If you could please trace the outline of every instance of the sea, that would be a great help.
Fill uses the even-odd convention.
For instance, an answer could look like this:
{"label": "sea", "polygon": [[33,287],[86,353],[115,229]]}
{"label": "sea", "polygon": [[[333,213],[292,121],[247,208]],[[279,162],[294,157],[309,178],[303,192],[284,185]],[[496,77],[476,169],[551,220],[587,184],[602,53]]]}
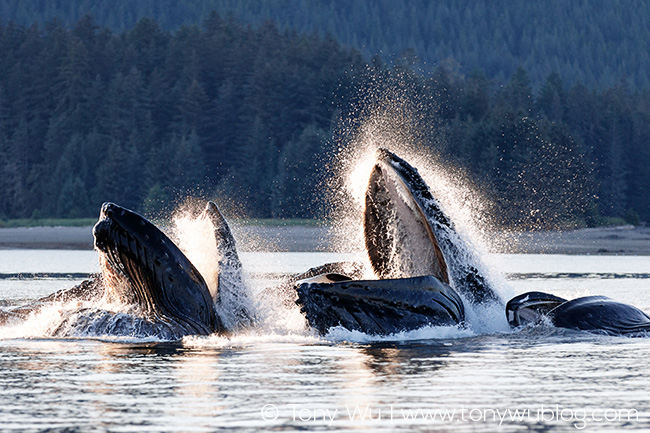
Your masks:
{"label": "sea", "polygon": [[[173,342],[131,338],[46,338],[49,317],[46,313],[18,327],[0,327],[0,432],[207,432],[226,431],[445,432],[502,432],[650,431],[650,338],[615,337],[554,328],[545,324],[511,330],[500,312],[476,313],[476,324],[463,327],[430,327],[388,336],[376,336],[334,328],[324,337],[311,332],[296,310],[265,311],[275,321],[257,329],[230,336],[189,337]],[[484,258],[504,299],[531,290],[545,291],[568,299],[591,294],[602,294],[650,312],[650,256],[611,256],[492,254]],[[97,255],[94,251],[0,249],[0,307],[9,308],[74,285],[99,271]],[[288,275],[325,263],[350,259],[346,253],[316,252],[245,252],[241,256],[250,286],[257,288],[273,287]]]}

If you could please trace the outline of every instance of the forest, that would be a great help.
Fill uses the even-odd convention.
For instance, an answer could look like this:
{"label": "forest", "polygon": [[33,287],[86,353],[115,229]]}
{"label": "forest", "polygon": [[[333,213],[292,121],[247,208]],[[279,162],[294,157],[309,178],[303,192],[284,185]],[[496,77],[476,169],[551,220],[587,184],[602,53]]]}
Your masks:
{"label": "forest", "polygon": [[69,28],[86,14],[92,15],[98,24],[118,33],[131,29],[139,19],[147,17],[155,20],[163,30],[176,31],[183,25],[201,24],[214,10],[223,16],[231,14],[244,24],[257,27],[269,20],[275,22],[281,32],[288,29],[304,33],[315,32],[322,36],[330,35],[346,47],[358,49],[367,59],[379,53],[387,63],[400,59],[405,52],[411,52],[417,59],[421,68],[432,72],[442,62],[453,59],[469,73],[476,69],[483,71],[489,79],[504,83],[521,67],[527,70],[534,89],[538,89],[550,73],[557,72],[568,86],[578,83],[601,89],[617,85],[622,79],[637,89],[650,85],[650,34],[647,30],[650,19],[650,0],[546,0],[542,1],[474,0],[223,0],[0,0],[0,20],[26,25],[36,22],[41,25],[56,19]]}
{"label": "forest", "polygon": [[517,68],[502,83],[489,77],[487,70],[475,69],[470,73],[455,60],[442,61],[431,71],[423,70],[410,52],[389,62],[341,44],[333,36],[285,29],[269,21],[251,27],[230,14],[211,13],[200,25],[186,24],[168,31],[153,19],[142,18],[127,30],[113,31],[86,15],[69,27],[58,21],[27,25],[8,22],[0,27],[0,219],[96,216],[101,202],[109,200],[146,213],[191,193],[230,198],[250,217],[323,218],[328,212],[319,189],[328,173],[324,169],[338,148],[350,144],[337,133],[342,118],[354,129],[361,123],[365,97],[392,82],[410,91],[409,97],[421,110],[414,120],[421,144],[462,168],[494,201],[499,223],[510,227],[535,228],[599,225],[608,217],[622,217],[633,224],[650,219],[650,100],[648,90],[621,81],[603,88],[574,82],[568,85],[558,72],[549,72],[537,87],[524,67]]}

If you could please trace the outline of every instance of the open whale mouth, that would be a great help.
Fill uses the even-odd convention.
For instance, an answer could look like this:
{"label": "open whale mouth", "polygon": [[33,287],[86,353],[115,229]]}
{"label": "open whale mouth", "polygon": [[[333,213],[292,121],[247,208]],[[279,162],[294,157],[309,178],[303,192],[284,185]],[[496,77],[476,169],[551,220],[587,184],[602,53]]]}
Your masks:
{"label": "open whale mouth", "polygon": [[371,173],[365,199],[364,230],[367,250],[373,270],[379,278],[404,278],[428,275],[433,276],[445,283],[449,283],[448,268],[430,220],[429,216],[441,218],[443,224],[449,224],[445,216],[435,207],[428,188],[415,169],[405,161],[385,149],[379,149],[377,153],[377,161]]}
{"label": "open whale mouth", "polygon": [[111,288],[116,291],[119,298],[138,307],[140,315],[151,320],[180,322],[199,334],[206,334],[219,330],[220,326],[217,320],[213,302],[205,282],[198,271],[172,241],[155,226],[143,217],[136,213],[111,203],[103,203],[99,221],[93,229],[96,248],[102,255],[109,268],[103,274],[109,285],[111,280],[121,279],[123,283]]}
{"label": "open whale mouth", "polygon": [[377,150],[377,161],[371,174],[366,194],[364,225],[367,251],[374,272],[380,278],[405,278],[430,275],[451,286],[474,304],[503,302],[479,271],[479,260],[455,230],[454,226],[416,169],[407,162],[386,149]]}

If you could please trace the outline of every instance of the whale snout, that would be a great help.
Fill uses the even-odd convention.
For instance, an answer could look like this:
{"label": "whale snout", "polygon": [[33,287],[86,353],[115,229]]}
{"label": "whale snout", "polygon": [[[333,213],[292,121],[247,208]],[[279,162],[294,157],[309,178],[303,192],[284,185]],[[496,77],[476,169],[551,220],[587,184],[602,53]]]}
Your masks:
{"label": "whale snout", "polygon": [[100,212],[100,220],[105,219],[112,219],[119,211],[120,210],[124,209],[119,206],[111,202],[105,202],[102,206]]}
{"label": "whale snout", "polygon": [[101,251],[106,251],[108,244],[114,243],[112,242],[114,235],[111,231],[116,221],[113,219],[118,215],[120,215],[120,211],[124,209],[115,204],[110,202],[106,202],[101,206],[100,216],[98,221],[93,228],[94,246]]}
{"label": "whale snout", "polygon": [[104,218],[108,218],[109,219],[113,217],[114,211],[116,205],[112,203],[108,202],[107,202],[102,205],[101,214]]}
{"label": "whale snout", "polygon": [[107,241],[110,235],[110,228],[111,224],[110,220],[103,219],[98,221],[93,228],[94,244],[95,247],[103,251],[107,248]]}

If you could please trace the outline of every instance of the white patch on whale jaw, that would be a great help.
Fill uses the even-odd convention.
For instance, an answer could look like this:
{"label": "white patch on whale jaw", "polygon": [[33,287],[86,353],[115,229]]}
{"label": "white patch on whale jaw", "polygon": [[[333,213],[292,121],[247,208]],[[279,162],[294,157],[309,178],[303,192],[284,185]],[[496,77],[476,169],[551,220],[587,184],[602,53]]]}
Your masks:
{"label": "white patch on whale jaw", "polygon": [[[405,267],[403,263],[418,262],[422,257],[430,263],[438,263],[446,271],[442,273],[430,267],[424,269],[430,275],[437,276],[441,281],[448,282],[470,305],[502,308],[503,301],[480,272],[480,260],[471,247],[459,234],[453,224],[416,169],[386,149],[379,149],[376,156],[377,160],[368,188],[368,196],[384,194],[380,204],[388,203],[397,210],[387,212],[380,207],[375,212],[379,214],[383,212],[389,217],[394,218],[395,213],[400,216],[394,220],[389,219],[382,229],[388,239],[398,244],[396,248],[401,248],[399,258],[386,267],[395,268],[404,278],[413,276],[401,272],[422,272],[421,269]],[[378,186],[373,185],[373,179],[379,179]],[[399,235],[390,237],[391,230]],[[374,236],[382,243],[382,236]],[[386,273],[390,279],[395,274]],[[473,314],[471,307],[468,315]],[[429,257],[436,257],[437,261]]]}

